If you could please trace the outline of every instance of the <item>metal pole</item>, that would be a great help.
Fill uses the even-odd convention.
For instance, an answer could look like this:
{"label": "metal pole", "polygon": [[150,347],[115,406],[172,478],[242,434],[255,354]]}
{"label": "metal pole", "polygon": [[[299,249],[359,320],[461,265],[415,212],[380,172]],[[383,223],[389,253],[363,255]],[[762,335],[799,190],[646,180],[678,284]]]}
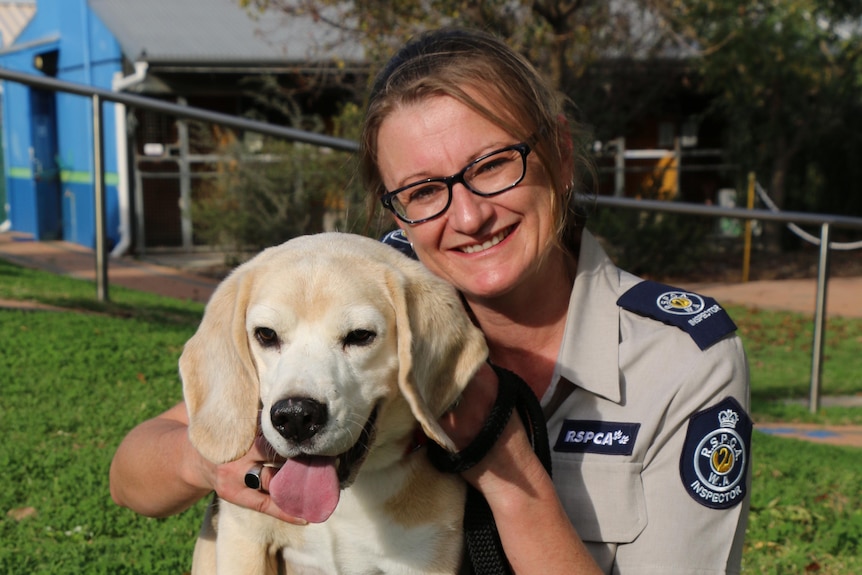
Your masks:
{"label": "metal pole", "polygon": [[[746,284],[749,280],[750,266],[751,249],[752,219],[746,219],[744,223],[744,252],[743,267],[742,282]],[[752,210],[754,203],[754,195],[756,178],[754,172],[749,172],[748,176],[747,197],[747,209]]]}
{"label": "metal pole", "polygon": [[682,159],[681,142],[679,136],[674,138],[674,159],[673,157],[674,164],[671,169],[675,170],[674,178],[673,199],[675,199],[679,197],[681,186],[682,164],[681,165]]}
{"label": "metal pole", "polygon": [[615,174],[614,179],[615,183],[614,190],[614,196],[619,197],[624,197],[625,193],[625,137],[620,137],[615,140],[616,144],[615,155]]}
{"label": "metal pole", "polygon": [[107,251],[105,183],[104,176],[104,157],[102,99],[98,94],[92,94],[93,125],[93,149],[95,226],[97,296],[99,301],[105,302],[109,300]]}
{"label": "metal pole", "polygon": [[[181,233],[183,248],[188,251],[193,250],[193,232],[191,212],[192,206],[192,197],[189,155],[190,151],[188,123],[184,118],[177,118],[177,126],[179,149],[179,156],[178,160],[179,174],[180,198]],[[187,102],[185,98],[179,97],[178,104],[186,106]]]}
{"label": "metal pole", "polygon": [[812,358],[809,403],[809,411],[816,414],[819,409],[822,368],[822,359],[824,344],[825,313],[829,262],[829,240],[830,228],[828,223],[823,223],[821,227],[820,250],[818,269],[816,304],[814,322],[814,335],[812,347]]}

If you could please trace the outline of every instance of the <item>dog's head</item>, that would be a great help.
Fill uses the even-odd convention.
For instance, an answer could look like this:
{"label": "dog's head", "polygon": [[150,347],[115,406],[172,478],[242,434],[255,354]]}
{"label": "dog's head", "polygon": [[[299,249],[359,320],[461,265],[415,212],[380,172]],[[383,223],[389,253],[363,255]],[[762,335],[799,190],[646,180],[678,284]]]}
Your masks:
{"label": "dog's head", "polygon": [[454,288],[399,252],[372,239],[349,234],[331,233],[301,237],[267,250],[236,269],[217,289],[208,305],[198,331],[187,344],[179,363],[190,420],[189,436],[199,451],[214,463],[237,459],[249,449],[259,428],[283,458],[335,457],[342,487],[352,481],[359,463],[373,450],[376,463],[399,456],[418,422],[427,436],[447,448],[455,449],[436,421],[455,400],[488,354],[483,335],[470,321]]}

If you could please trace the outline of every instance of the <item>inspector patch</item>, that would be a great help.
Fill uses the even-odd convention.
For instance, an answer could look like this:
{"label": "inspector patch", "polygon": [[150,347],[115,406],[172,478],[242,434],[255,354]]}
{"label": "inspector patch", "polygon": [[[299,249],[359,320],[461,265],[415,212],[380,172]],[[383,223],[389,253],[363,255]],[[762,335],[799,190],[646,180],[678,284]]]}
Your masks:
{"label": "inspector patch", "polygon": [[646,317],[658,320],[666,324],[676,326],[689,334],[702,351],[737,328],[723,308],[712,298],[685,291],[652,281],[647,280],[637,284],[621,296],[617,302],[620,307]]}
{"label": "inspector patch", "polygon": [[746,495],[747,490],[746,481],[752,429],[752,421],[734,398],[727,398],[715,406],[693,415],[690,419],[680,464],[680,472],[683,485],[691,497],[704,506],[716,509],[727,509],[740,503]]}

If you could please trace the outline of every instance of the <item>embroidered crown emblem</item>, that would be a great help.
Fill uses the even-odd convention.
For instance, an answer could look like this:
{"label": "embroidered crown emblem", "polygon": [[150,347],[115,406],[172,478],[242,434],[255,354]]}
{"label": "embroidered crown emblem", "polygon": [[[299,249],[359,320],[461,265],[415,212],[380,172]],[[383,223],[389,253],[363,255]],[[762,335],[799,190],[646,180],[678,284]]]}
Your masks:
{"label": "embroidered crown emblem", "polygon": [[719,412],[718,417],[720,427],[725,428],[735,428],[739,418],[738,414],[732,409],[727,409]]}

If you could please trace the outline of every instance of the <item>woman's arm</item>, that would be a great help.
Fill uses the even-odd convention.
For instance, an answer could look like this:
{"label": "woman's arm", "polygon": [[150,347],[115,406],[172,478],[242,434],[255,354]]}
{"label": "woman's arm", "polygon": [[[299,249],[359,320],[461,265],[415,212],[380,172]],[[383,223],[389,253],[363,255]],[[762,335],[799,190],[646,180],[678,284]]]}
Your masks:
{"label": "woman's arm", "polygon": [[141,423],[129,432],[116,451],[110,469],[110,486],[112,498],[116,503],[148,516],[163,517],[178,513],[188,508],[212,491],[214,484],[215,466],[206,461],[191,445],[187,438],[188,419],[184,403],[179,403],[162,414]]}
{"label": "woman's arm", "polygon": [[[519,417],[512,415],[502,435],[484,458],[464,474],[465,479],[483,494],[493,513],[505,552],[514,571],[517,575],[559,573],[601,574],[601,570],[594,561],[569,520],[558,497],[551,479],[535,454]],[[457,409],[444,417],[442,423],[460,449],[465,447],[482,426],[496,397],[497,383],[492,370],[488,367],[482,370],[468,387]]]}
{"label": "woman's arm", "polygon": [[266,490],[274,473],[266,466],[260,475],[264,491],[249,489],[244,485],[244,474],[256,463],[267,461],[266,446],[257,440],[246,455],[233,462],[217,465],[205,459],[192,445],[188,437],[188,419],[185,403],[179,403],[156,417],[141,423],[129,432],[116,451],[110,469],[110,489],[113,500],[118,504],[147,516],[164,517],[184,511],[211,492],[216,491],[221,498],[241,506],[253,509],[292,523],[303,522],[285,514],[274,504]]}

